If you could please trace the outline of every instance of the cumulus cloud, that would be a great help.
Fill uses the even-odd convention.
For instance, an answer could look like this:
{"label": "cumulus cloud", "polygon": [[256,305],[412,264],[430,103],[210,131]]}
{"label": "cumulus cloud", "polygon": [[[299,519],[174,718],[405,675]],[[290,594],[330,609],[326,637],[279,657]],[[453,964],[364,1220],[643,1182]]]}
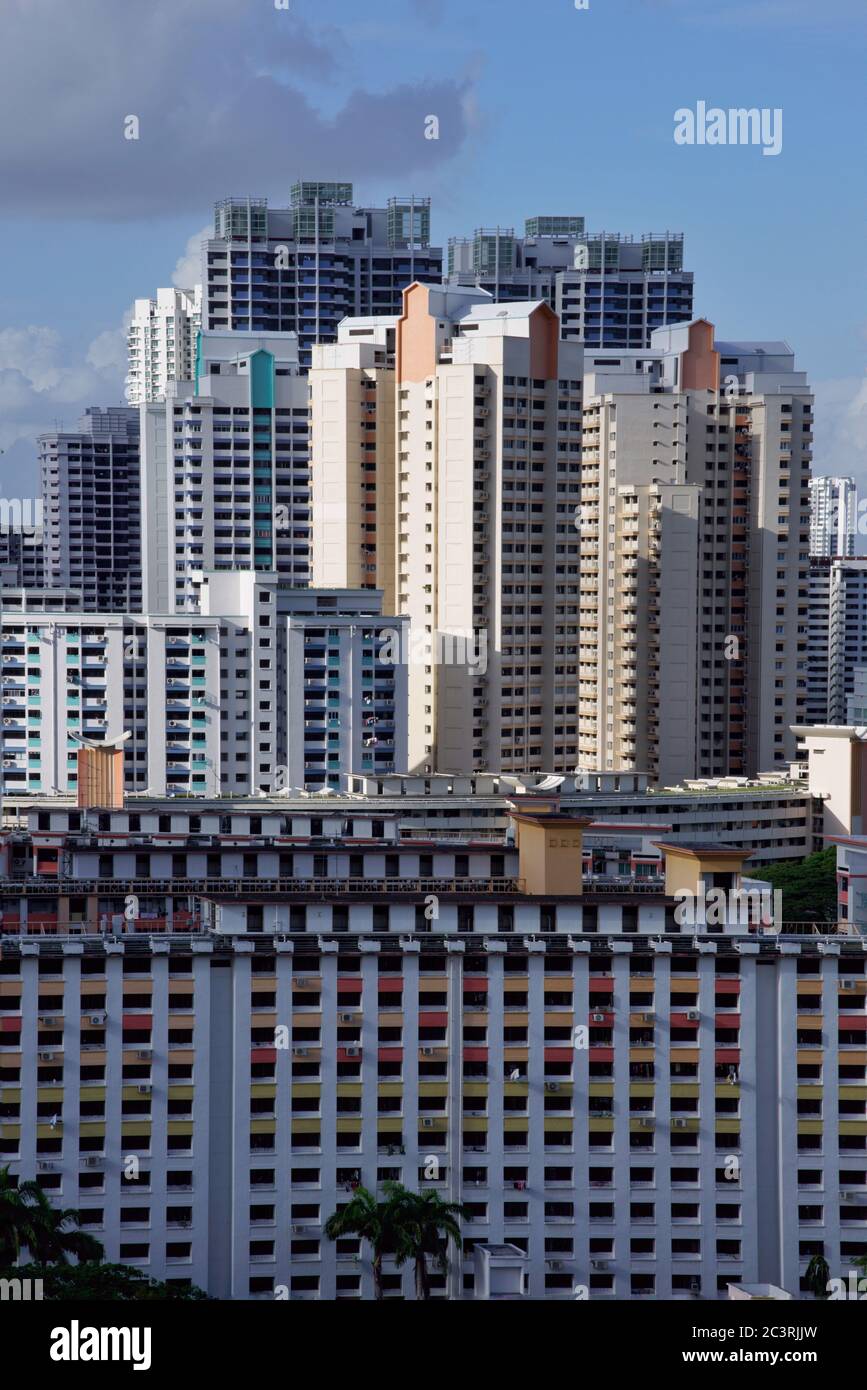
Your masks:
{"label": "cumulus cloud", "polygon": [[816,420],[813,469],[816,474],[832,474],[855,475],[860,495],[867,496],[867,376],[827,380],[817,383],[814,389],[816,400],[815,414]]}
{"label": "cumulus cloud", "polygon": [[178,259],[171,277],[172,285],[180,289],[192,289],[195,284],[200,283],[202,278],[201,263],[201,243],[213,234],[213,225],[209,224],[189,237],[184,252]]}
{"label": "cumulus cloud", "polygon": [[[6,211],[124,219],[182,213],[211,203],[216,192],[286,193],[293,177],[423,176],[458,151],[466,132],[463,101],[467,83],[449,78],[371,92],[348,87],[338,110],[322,114],[304,93],[303,84],[312,75],[336,85],[345,48],[339,32],[319,25],[315,33],[293,14],[255,0],[148,0],[148,4],[118,4],[116,0],[76,0],[75,5],[58,5],[55,0],[13,0],[4,6],[3,43],[0,47],[0,128],[16,133],[0,149],[0,178]],[[433,112],[440,117],[440,140],[424,139],[424,117]],[[127,117],[137,117],[139,139],[124,138]]]}

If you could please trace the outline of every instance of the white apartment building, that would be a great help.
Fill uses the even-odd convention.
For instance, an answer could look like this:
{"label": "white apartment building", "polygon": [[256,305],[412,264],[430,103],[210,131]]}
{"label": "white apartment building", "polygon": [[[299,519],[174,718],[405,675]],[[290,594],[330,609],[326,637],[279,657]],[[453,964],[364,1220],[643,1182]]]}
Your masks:
{"label": "white apartment building", "polygon": [[128,366],[125,389],[126,398],[130,405],[140,405],[165,400],[168,381],[189,381],[193,378],[197,335],[201,327],[202,286],[198,284],[191,289],[159,288],[154,298],[135,299],[127,334]]}
{"label": "white apartment building", "polygon": [[476,290],[441,290],[415,283],[404,294],[404,312],[397,318],[345,320],[336,346],[314,350],[311,386],[313,578],[316,585],[375,581],[410,620],[410,768],[422,771],[572,769],[576,760],[576,667],[578,540],[572,521],[580,499],[582,348],[559,340],[557,317],[544,303],[496,304]]}
{"label": "white apartment building", "polygon": [[807,491],[812,423],[810,391],[785,344],[714,343],[712,325],[701,321],[655,332],[651,353],[586,356],[581,511],[581,663],[579,752],[581,765],[599,770],[637,767],[662,784],[699,776],[742,775],[784,766],[794,757],[794,741],[787,726],[803,712],[807,683]]}
{"label": "white apartment building", "polygon": [[856,484],[853,477],[815,476],[810,480],[810,555],[818,557],[850,557],[854,555],[858,517]]}
{"label": "white apartment building", "polygon": [[204,569],[278,571],[300,586],[309,580],[308,387],[298,361],[298,343],[295,334],[200,333],[193,380],[169,382],[165,402],[147,405],[142,412],[142,487],[148,502],[142,518],[145,571],[145,612],[196,612],[201,578]]}

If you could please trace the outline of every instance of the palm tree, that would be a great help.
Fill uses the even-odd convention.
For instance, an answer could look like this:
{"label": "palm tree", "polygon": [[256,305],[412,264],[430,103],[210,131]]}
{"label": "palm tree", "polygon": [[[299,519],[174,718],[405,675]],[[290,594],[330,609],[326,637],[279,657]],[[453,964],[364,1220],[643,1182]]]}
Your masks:
{"label": "palm tree", "polygon": [[[403,1189],[401,1224],[407,1238],[408,1249],[404,1258],[413,1258],[415,1267],[415,1286],[417,1299],[430,1299],[430,1283],[426,1257],[430,1254],[444,1275],[448,1271],[447,1245],[450,1238],[460,1250],[462,1242],[458,1218],[465,1216],[465,1208],[459,1204],[444,1201],[437,1192],[430,1191],[420,1195]],[[398,1263],[404,1262],[399,1256]]]}
{"label": "palm tree", "polygon": [[395,1183],[385,1183],[385,1200],[380,1202],[374,1194],[361,1185],[354,1191],[351,1200],[328,1218],[324,1228],[327,1238],[334,1240],[346,1235],[357,1235],[371,1245],[375,1299],[383,1299],[382,1276],[382,1257],[388,1253],[397,1255],[399,1263],[403,1263],[408,1256],[406,1235],[402,1228],[404,1189]]}
{"label": "palm tree", "polygon": [[75,1228],[81,1225],[81,1213],[73,1208],[55,1209],[42,1189],[33,1180],[17,1184],[7,1167],[0,1171],[0,1266],[16,1264],[22,1246],[26,1246],[39,1264],[57,1263],[68,1264],[68,1255],[74,1255],[78,1261],[99,1261],[104,1253],[102,1245],[92,1236]]}
{"label": "palm tree", "polygon": [[827,1297],[830,1272],[828,1264],[823,1254],[819,1253],[812,1256],[805,1272],[805,1280],[809,1289],[817,1299]]}

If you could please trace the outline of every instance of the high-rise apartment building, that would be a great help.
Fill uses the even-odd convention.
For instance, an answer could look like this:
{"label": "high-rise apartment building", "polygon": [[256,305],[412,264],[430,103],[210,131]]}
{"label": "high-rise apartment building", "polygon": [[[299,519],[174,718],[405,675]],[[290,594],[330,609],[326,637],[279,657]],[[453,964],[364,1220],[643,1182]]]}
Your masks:
{"label": "high-rise apartment building", "polygon": [[808,588],[808,681],[805,720],[808,725],[823,725],[829,723],[830,645],[830,606],[832,559],[828,556],[811,555]]}
{"label": "high-rise apartment building", "polygon": [[857,491],[853,477],[814,476],[810,482],[810,555],[818,557],[850,557],[854,555],[858,517],[857,512]]}
{"label": "high-rise apartment building", "polygon": [[146,612],[196,611],[202,570],[274,570],[301,586],[309,580],[308,386],[298,361],[298,342],[295,334],[202,333],[198,335],[194,380],[169,382],[165,402],[149,405],[143,410],[142,479],[147,504],[143,512]]}
{"label": "high-rise apartment building", "polygon": [[693,273],[684,270],[682,233],[645,234],[640,239],[609,232],[587,234],[582,216],[544,216],[527,219],[523,236],[516,235],[513,228],[481,228],[470,238],[451,238],[448,250],[448,285],[475,286],[487,290],[497,302],[544,299],[558,314],[563,338],[582,342],[586,348],[647,348],[654,328],[693,319]]}
{"label": "high-rise apartment building", "polygon": [[140,502],[139,409],[124,407],[89,408],[81,418],[77,432],[56,431],[38,436],[42,482],[45,586],[79,590],[84,611],[129,613],[142,611],[142,507]]}
{"label": "high-rise apartment building", "polygon": [[844,725],[847,721],[847,701],[854,691],[855,668],[867,665],[867,559],[838,559],[831,562],[829,577],[829,615],[827,633],[828,708],[827,723]]}
{"label": "high-rise apartment building", "polygon": [[559,340],[557,317],[543,302],[497,305],[477,290],[442,290],[416,283],[407,290],[399,318],[346,320],[335,347],[316,348],[311,376],[313,582],[318,585],[375,583],[384,589],[386,606],[409,616],[410,766],[413,770],[571,770],[576,760],[578,538],[572,520],[580,500],[582,348]]}
{"label": "high-rise apartment building", "polygon": [[135,300],[127,334],[128,368],[126,379],[126,398],[130,405],[139,405],[165,399],[167,383],[172,380],[191,380],[194,372],[196,339],[201,323],[201,284],[191,289],[159,288],[155,297]]}
{"label": "high-rise apartment building", "polygon": [[664,784],[696,776],[751,775],[789,763],[796,747],[788,726],[802,718],[807,687],[808,484],[812,422],[810,391],[785,343],[713,343],[713,326],[702,320],[655,332],[651,353],[586,358],[581,516],[581,646],[580,763],[601,769],[639,767]]}
{"label": "high-rise apartment building", "polygon": [[203,614],[100,615],[49,606],[54,594],[42,592],[40,605],[4,612],[0,626],[2,685],[2,790],[5,796],[75,792],[78,781],[77,753],[82,741],[105,742],[129,732],[124,748],[124,777],[126,789],[162,795],[253,795],[292,786],[314,790],[337,787],[347,775],[372,776],[405,771],[407,755],[407,680],[405,667],[380,660],[382,640],[405,625],[400,619],[382,616],[380,593],[323,592],[282,587],[277,576],[250,573],[203,576]]}
{"label": "high-rise apartment building", "polygon": [[[13,521],[0,524],[0,587],[23,588],[40,588],[44,581],[44,535],[41,519],[38,524],[32,526]],[[38,502],[41,517],[42,502],[40,498]]]}
{"label": "high-rise apartment building", "polygon": [[430,245],[430,199],[412,196],[389,198],[386,208],[367,208],[354,205],[352,183],[298,182],[292,188],[289,208],[270,209],[266,199],[226,199],[216,204],[214,236],[203,245],[204,327],[258,333],[297,332],[301,366],[309,366],[313,344],[336,340],[339,321],[351,315],[400,313],[402,290],[415,280],[439,283],[442,276],[442,250]]}

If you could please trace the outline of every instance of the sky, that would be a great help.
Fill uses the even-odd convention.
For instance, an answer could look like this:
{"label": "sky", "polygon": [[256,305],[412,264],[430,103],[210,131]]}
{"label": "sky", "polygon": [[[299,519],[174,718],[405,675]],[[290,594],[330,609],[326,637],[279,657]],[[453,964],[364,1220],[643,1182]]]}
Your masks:
{"label": "sky", "polygon": [[[864,137],[867,102],[867,3],[863,0],[634,0],[530,0],[126,0],[0,0],[0,450],[0,493],[24,497],[37,487],[35,436],[62,423],[70,429],[85,407],[123,401],[124,319],[133,301],[164,285],[192,283],[198,245],[219,197],[254,195],[285,207],[291,183],[299,177],[353,181],[358,202],[377,205],[393,194],[430,194],[435,245],[483,226],[515,226],[538,214],[584,214],[588,231],[685,233],[685,266],[695,272],[695,313],[713,320],[722,339],[786,339],[817,392],[814,471],[854,473],[867,496],[867,334]],[[676,144],[675,111],[708,107],[782,110],[782,150],[772,157],[754,145]],[[438,116],[439,140],[425,139],[426,117]],[[138,118],[138,140],[124,138],[130,115]]]}

